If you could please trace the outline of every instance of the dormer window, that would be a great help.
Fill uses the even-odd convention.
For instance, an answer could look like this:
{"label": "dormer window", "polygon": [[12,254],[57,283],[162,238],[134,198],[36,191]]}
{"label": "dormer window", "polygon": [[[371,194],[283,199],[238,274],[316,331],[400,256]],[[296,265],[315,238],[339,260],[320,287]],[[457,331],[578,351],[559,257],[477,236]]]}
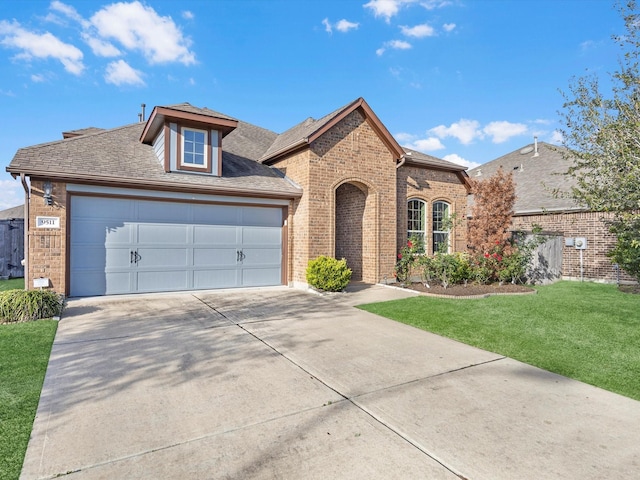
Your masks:
{"label": "dormer window", "polygon": [[208,148],[209,144],[208,140],[209,132],[202,130],[187,128],[182,128],[182,152],[181,165],[183,166],[207,169],[208,165]]}
{"label": "dormer window", "polygon": [[165,107],[155,107],[145,126],[140,138],[143,143],[153,146],[156,157],[166,173],[177,172],[187,172],[197,174],[217,176],[222,176],[222,139],[237,127],[238,121],[225,115],[206,109],[194,107],[187,103]]}

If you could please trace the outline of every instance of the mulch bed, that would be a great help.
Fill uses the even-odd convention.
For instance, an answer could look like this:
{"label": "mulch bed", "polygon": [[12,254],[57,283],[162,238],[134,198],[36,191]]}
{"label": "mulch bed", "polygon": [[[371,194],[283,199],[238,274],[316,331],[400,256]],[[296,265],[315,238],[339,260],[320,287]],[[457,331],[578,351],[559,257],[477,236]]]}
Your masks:
{"label": "mulch bed", "polygon": [[516,285],[509,283],[501,285],[497,284],[481,285],[477,284],[459,285],[452,285],[445,288],[440,285],[430,285],[430,289],[421,283],[413,283],[404,287],[429,295],[460,297],[482,297],[492,295],[527,294],[536,293],[536,290],[526,285]]}
{"label": "mulch bed", "polygon": [[640,285],[636,284],[633,284],[629,285],[620,285],[618,288],[620,292],[631,294],[640,294]]}

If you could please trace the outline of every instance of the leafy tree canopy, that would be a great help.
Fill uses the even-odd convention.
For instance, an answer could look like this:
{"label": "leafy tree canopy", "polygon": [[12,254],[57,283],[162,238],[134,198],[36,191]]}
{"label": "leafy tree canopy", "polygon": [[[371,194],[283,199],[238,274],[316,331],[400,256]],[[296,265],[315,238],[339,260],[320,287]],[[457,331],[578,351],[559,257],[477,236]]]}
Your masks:
{"label": "leafy tree canopy", "polygon": [[567,173],[577,181],[571,195],[579,202],[592,210],[613,213],[608,224],[611,232],[618,235],[618,243],[610,255],[628,273],[640,279],[640,174],[640,14],[636,0],[632,0],[625,3],[619,2],[615,5],[624,21],[626,33],[614,36],[613,40],[620,46],[622,52],[617,70],[609,74],[612,88],[603,91],[599,78],[594,74],[572,79],[569,91],[562,93],[565,101],[561,117],[566,128],[562,132],[565,146],[574,164]]}

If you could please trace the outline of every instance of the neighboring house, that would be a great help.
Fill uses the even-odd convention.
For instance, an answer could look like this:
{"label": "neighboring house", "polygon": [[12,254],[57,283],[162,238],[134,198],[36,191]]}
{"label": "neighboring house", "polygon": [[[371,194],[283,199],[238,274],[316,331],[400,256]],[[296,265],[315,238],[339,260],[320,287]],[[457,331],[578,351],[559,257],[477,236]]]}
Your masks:
{"label": "neighboring house", "polygon": [[13,207],[0,212],[0,279],[24,277],[24,268],[21,263],[24,257],[24,205]]}
{"label": "neighboring house", "polygon": [[66,132],[63,140],[19,149],[7,170],[27,187],[26,177],[30,177],[30,190],[26,284],[31,287],[45,283],[57,291],[72,296],[274,285],[306,286],[307,261],[320,255],[346,258],[355,279],[370,282],[392,281],[397,252],[411,233],[423,236],[428,250],[443,242],[456,251],[466,248],[466,225],[443,231],[441,216],[465,212],[469,181],[464,167],[400,147],[362,97],[317,120],[310,118],[280,134],[204,108],[184,104],[155,107],[147,121],[108,130],[89,129]]}
{"label": "neighboring house", "polygon": [[[547,270],[550,277],[612,282],[617,280],[617,271],[606,254],[615,244],[615,236],[609,233],[603,221],[607,214],[591,211],[578,205],[567,195],[575,183],[573,178],[565,174],[572,162],[562,154],[567,151],[562,147],[534,141],[534,143],[470,170],[470,179],[479,180],[490,177],[501,167],[505,173],[513,172],[517,198],[514,205],[513,230],[531,232],[534,225],[539,225],[549,238],[543,263],[540,267]],[[621,280],[630,281],[634,279],[620,272]]]}

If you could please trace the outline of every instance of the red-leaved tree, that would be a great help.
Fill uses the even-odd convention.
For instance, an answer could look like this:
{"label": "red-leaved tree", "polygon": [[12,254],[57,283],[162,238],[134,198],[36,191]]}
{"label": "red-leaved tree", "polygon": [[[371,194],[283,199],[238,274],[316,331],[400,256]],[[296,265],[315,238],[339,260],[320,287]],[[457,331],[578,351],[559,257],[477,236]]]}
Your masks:
{"label": "red-leaved tree", "polygon": [[471,186],[474,197],[474,203],[471,209],[471,218],[468,222],[468,243],[472,252],[478,254],[486,253],[499,246],[503,248],[506,254],[510,248],[510,228],[516,196],[513,176],[511,172],[507,174],[500,168],[493,176],[481,180],[471,179]]}

